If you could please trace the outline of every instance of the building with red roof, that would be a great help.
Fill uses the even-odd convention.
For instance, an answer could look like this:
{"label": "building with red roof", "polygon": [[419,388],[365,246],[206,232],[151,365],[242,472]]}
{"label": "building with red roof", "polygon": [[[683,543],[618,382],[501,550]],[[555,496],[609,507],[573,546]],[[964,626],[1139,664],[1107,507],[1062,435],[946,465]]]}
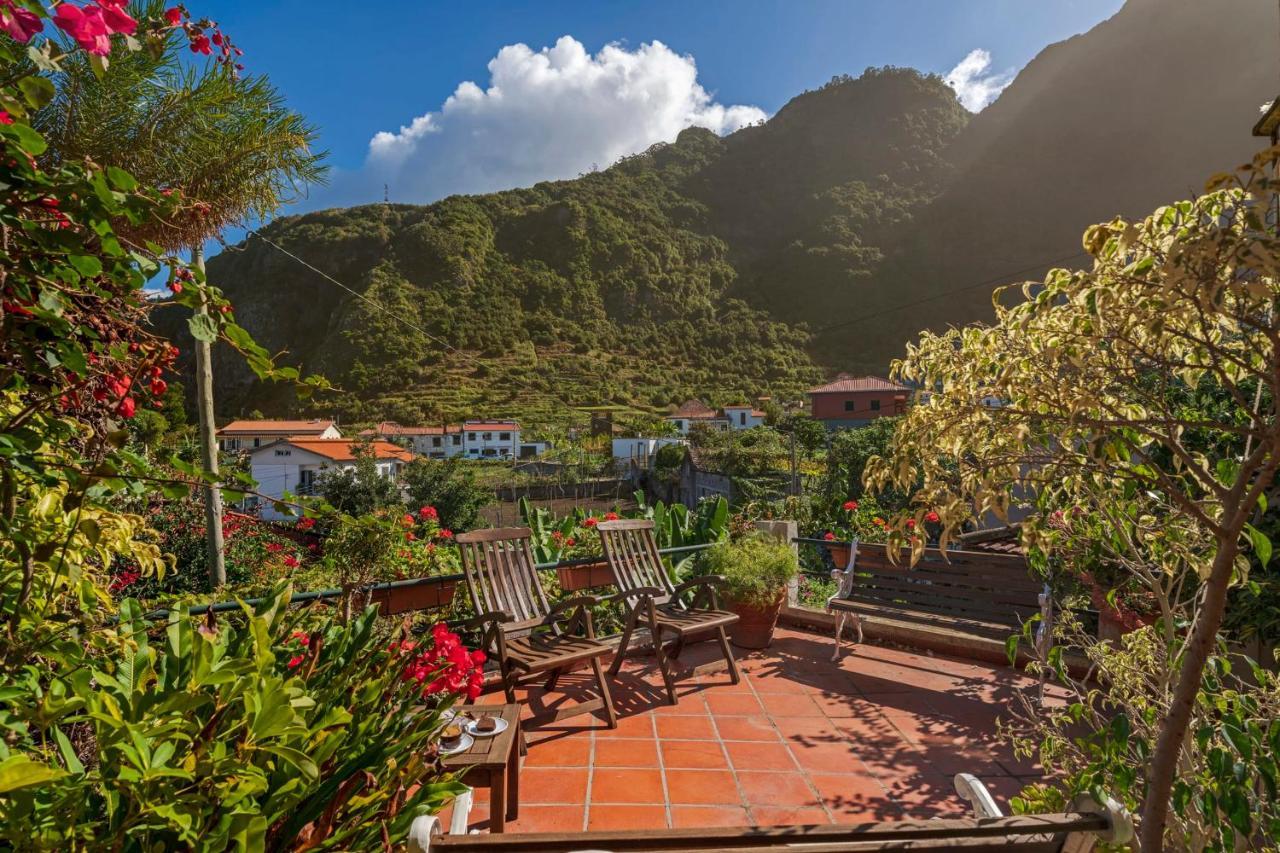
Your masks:
{"label": "building with red roof", "polygon": [[862,426],[879,417],[902,414],[906,409],[911,388],[874,376],[854,377],[841,374],[835,381],[808,390],[812,417],[823,422],[830,429]]}

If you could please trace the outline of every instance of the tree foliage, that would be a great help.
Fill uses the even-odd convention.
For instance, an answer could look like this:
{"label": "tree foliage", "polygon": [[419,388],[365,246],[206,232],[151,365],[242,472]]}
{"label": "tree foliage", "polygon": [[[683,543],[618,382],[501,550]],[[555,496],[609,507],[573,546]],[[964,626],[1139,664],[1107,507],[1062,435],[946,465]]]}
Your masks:
{"label": "tree foliage", "polygon": [[[1272,176],[1280,150],[1263,151],[1238,175],[1218,175],[1201,198],[1163,207],[1141,221],[1114,220],[1088,229],[1083,243],[1094,259],[1092,270],[1053,270],[1041,285],[1023,287],[1024,302],[997,310],[997,323],[922,336],[894,372],[930,392],[899,423],[889,455],[868,462],[868,483],[913,494],[912,512],[894,523],[893,540],[920,555],[924,543],[907,528],[932,510],[941,515],[943,546],[958,526],[977,514],[1004,516],[1017,503],[1033,512],[1022,524],[1025,544],[1070,563],[1084,548],[1120,567],[1146,586],[1159,602],[1162,648],[1155,683],[1162,712],[1140,754],[1143,850],[1159,850],[1165,841],[1177,847],[1232,818],[1193,787],[1195,777],[1179,771],[1207,664],[1215,644],[1229,587],[1248,571],[1250,551],[1266,565],[1273,546],[1255,524],[1271,499],[1280,455],[1280,429],[1276,409],[1280,388],[1280,241],[1270,218],[1277,186]],[[1215,388],[1219,406],[1187,406],[1187,395]],[[1170,804],[1198,802],[1202,810],[1170,816]],[[1214,451],[1237,440],[1244,446],[1238,456]],[[1094,781],[1099,789],[1112,781],[1104,771]]]}

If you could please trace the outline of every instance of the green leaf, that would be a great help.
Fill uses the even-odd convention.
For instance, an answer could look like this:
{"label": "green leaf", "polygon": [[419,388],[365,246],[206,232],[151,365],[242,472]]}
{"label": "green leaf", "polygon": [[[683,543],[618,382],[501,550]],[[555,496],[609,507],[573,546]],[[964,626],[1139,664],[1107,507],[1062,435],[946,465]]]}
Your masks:
{"label": "green leaf", "polygon": [[28,787],[36,786],[69,775],[66,771],[35,761],[23,754],[15,754],[0,763],[0,794]]}
{"label": "green leaf", "polygon": [[102,262],[96,257],[85,255],[72,255],[69,259],[72,266],[82,275],[88,277],[95,277],[101,274],[103,270]]}
{"label": "green leaf", "polygon": [[37,76],[30,76],[19,80],[17,84],[28,104],[34,109],[39,109],[52,100],[55,94],[55,89],[51,81],[46,78]]}
{"label": "green leaf", "polygon": [[189,328],[193,337],[200,341],[210,343],[217,338],[218,330],[216,322],[209,314],[194,314],[188,321]]}
{"label": "green leaf", "polygon": [[120,168],[113,166],[109,166],[107,170],[107,176],[111,184],[114,188],[123,192],[131,192],[137,188],[137,181],[131,174]]}
{"label": "green leaf", "polygon": [[1247,532],[1255,554],[1258,558],[1261,565],[1264,569],[1268,566],[1272,555],[1273,548],[1272,543],[1268,537],[1261,531],[1252,525],[1246,524]]}
{"label": "green leaf", "polygon": [[37,156],[43,154],[47,148],[47,143],[41,135],[26,124],[20,123],[13,123],[6,128],[7,132],[15,136],[19,146],[30,155]]}

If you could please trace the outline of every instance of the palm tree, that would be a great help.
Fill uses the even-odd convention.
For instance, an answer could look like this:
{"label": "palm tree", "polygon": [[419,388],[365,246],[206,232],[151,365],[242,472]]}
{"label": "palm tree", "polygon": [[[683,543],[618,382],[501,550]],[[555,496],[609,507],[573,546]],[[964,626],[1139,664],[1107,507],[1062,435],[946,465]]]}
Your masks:
{"label": "palm tree", "polygon": [[[170,251],[188,250],[194,267],[204,272],[204,244],[229,226],[264,219],[324,177],[323,153],[311,150],[317,133],[300,115],[289,110],[280,94],[262,76],[238,76],[230,66],[211,63],[197,68],[182,57],[186,39],[175,33],[144,49],[113,58],[111,72],[100,79],[82,53],[73,54],[52,77],[58,95],[36,116],[36,125],[50,143],[50,160],[90,158],[103,165],[121,167],[144,184],[180,190],[185,201],[180,217],[143,232],[124,224],[120,231],[130,239],[151,241]],[[200,436],[205,469],[215,483],[205,488],[209,579],[215,587],[226,582],[222,537],[222,511],[212,394],[211,344],[197,337],[195,344]],[[156,15],[164,4],[151,0],[143,5]],[[196,314],[208,314],[207,305],[200,305]]]}

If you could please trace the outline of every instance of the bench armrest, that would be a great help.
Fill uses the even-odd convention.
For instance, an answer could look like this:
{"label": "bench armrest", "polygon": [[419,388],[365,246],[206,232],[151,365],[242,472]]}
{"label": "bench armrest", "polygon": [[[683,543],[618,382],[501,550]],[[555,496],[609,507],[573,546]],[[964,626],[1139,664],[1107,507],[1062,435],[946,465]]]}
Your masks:
{"label": "bench armrest", "polygon": [[660,597],[666,594],[665,590],[649,586],[643,586],[627,590],[623,590],[619,592],[601,599],[601,603],[617,601],[625,602],[629,599],[638,599]]}

